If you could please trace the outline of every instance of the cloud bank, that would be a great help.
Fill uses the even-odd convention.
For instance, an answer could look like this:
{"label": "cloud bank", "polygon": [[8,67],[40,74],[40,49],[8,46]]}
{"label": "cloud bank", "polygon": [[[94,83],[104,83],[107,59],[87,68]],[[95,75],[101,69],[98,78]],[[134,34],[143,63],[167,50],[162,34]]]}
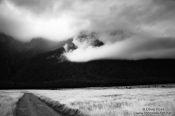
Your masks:
{"label": "cloud bank", "polygon": [[175,14],[174,16],[175,8],[175,0],[102,0],[48,0],[1,0],[0,5],[0,31],[1,31],[20,39],[20,40],[27,41],[34,37],[43,37],[51,40],[58,41],[65,40],[70,37],[76,37],[77,34],[83,30],[86,30],[91,32],[95,32],[99,34],[99,39],[105,43],[105,45],[101,47],[94,47],[90,46],[85,48],[80,46],[79,49],[73,51],[65,54],[71,61],[86,61],[95,59],[108,58],[121,58],[130,59],[153,58],[174,58],[175,40]]}

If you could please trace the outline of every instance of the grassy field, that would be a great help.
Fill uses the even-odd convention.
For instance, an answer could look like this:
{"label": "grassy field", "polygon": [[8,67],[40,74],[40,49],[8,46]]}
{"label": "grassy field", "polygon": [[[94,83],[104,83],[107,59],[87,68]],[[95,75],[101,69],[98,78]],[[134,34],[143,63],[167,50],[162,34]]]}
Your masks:
{"label": "grassy field", "polygon": [[141,88],[127,89],[105,88],[93,88],[89,89],[78,89],[56,90],[45,90],[39,91],[41,90],[30,91],[41,97],[42,96],[49,98],[54,101],[58,101],[62,104],[64,104],[69,107],[71,108],[78,109],[84,114],[91,116],[175,116],[175,88]]}
{"label": "grassy field", "polygon": [[77,109],[82,113],[85,115],[90,116],[175,116],[175,88],[134,88],[130,89],[118,88],[86,88],[84,89],[71,89],[49,90],[29,90],[21,91],[23,90],[13,91],[0,91],[0,116],[13,116],[16,101],[17,101],[24,91],[25,92],[31,92],[43,99],[53,104],[57,102],[65,106],[63,108]]}
{"label": "grassy field", "polygon": [[15,111],[16,104],[19,99],[19,98],[24,94],[18,91],[0,91],[0,116],[13,116],[13,115]]}

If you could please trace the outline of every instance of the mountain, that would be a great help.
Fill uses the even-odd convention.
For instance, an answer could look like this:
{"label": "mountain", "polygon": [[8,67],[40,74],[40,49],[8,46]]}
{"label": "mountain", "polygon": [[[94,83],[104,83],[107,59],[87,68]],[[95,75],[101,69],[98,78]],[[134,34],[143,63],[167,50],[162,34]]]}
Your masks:
{"label": "mountain", "polygon": [[0,33],[0,43],[1,53],[7,52],[4,54],[11,54],[23,52],[26,48],[24,43],[14,39],[14,38],[3,33]]}
{"label": "mountain", "polygon": [[61,47],[67,43],[69,41],[71,40],[69,40],[57,42],[47,40],[43,38],[33,38],[30,42],[26,43],[27,52],[28,51],[33,52],[34,56],[36,54],[38,54],[54,50]]}
{"label": "mountain", "polygon": [[21,54],[29,57],[34,56],[41,53],[47,52],[53,50],[54,50],[61,47],[70,41],[72,41],[72,39],[71,38],[67,40],[63,41],[56,42],[47,40],[48,39],[42,38],[33,38],[31,41],[27,42],[23,42],[16,39],[12,37],[7,35],[4,33],[0,32],[0,43],[1,53],[8,54],[8,53],[11,54],[17,54],[21,53]]}
{"label": "mountain", "polygon": [[174,78],[175,74],[174,70],[171,66],[175,66],[175,61],[173,60],[150,60],[152,59],[146,60],[135,61],[119,60],[102,60],[94,61],[83,63],[78,63],[66,61],[59,62],[58,58],[53,58],[49,59],[46,57],[38,57],[38,58],[31,60],[31,62],[25,67],[21,70],[15,78],[16,81],[21,82],[33,83],[33,82],[37,83],[38,87],[46,86],[49,87],[56,87],[54,88],[63,87],[75,87],[98,86],[107,86],[124,85],[147,84],[173,83],[175,82]]}
{"label": "mountain", "polygon": [[[156,59],[134,60],[99,60],[77,63],[79,62],[69,62],[66,58],[61,54],[65,52],[65,45],[70,46],[71,49],[76,49],[76,46],[72,44],[72,39],[65,41],[59,46],[55,49],[49,50],[35,55],[31,57],[25,58],[24,57],[25,52],[21,51],[16,48],[12,49],[16,45],[21,48],[24,47],[24,51],[26,48],[25,43],[22,43],[9,37],[10,38],[4,39],[0,39],[1,54],[0,59],[0,65],[1,69],[0,76],[0,87],[4,89],[5,88],[37,88],[59,88],[74,87],[107,86],[131,85],[150,84],[158,84],[175,83],[175,72],[173,67],[175,66],[175,60],[171,59]],[[16,43],[11,45],[9,41],[14,41],[12,42]],[[5,37],[1,35],[0,38]]]}
{"label": "mountain", "polygon": [[1,75],[0,73],[1,78],[4,78],[4,75],[6,75],[5,78],[8,79],[12,76],[11,75],[15,73],[14,68],[15,70],[14,64],[18,64],[20,61],[22,57],[21,58],[21,53],[25,51],[26,48],[24,43],[17,40],[16,40],[10,36],[7,35],[3,33],[0,33],[0,61]]}
{"label": "mountain", "polygon": [[172,68],[175,64],[175,60],[167,59],[148,59],[135,61],[125,60],[99,60],[82,63],[70,62],[65,59],[61,54],[65,52],[64,48],[61,48],[45,53],[36,56],[24,63],[22,67],[18,70],[16,74],[11,77],[10,79],[4,78],[3,83],[0,84],[1,87],[10,88],[59,88],[74,87],[107,86],[118,86],[131,85],[154,84],[159,84],[174,83],[175,81],[174,77],[175,73],[174,69]]}
{"label": "mountain", "polygon": [[10,81],[11,77],[13,77],[24,65],[25,64],[31,59],[36,56],[40,54],[54,50],[63,46],[68,40],[67,41],[55,42],[49,41],[45,39],[41,38],[35,38],[28,42],[23,42],[16,39],[6,34],[1,32],[0,35],[0,67],[1,71],[0,76],[1,81],[3,81],[5,79]]}

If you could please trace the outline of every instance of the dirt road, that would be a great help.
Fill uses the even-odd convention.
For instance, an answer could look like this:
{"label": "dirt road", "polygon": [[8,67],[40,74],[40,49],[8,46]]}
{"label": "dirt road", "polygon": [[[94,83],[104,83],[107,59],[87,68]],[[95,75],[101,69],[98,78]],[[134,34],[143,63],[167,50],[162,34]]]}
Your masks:
{"label": "dirt road", "polygon": [[29,93],[25,93],[24,95],[19,101],[16,108],[15,116],[63,116],[61,115],[50,107],[48,106],[34,95]]}

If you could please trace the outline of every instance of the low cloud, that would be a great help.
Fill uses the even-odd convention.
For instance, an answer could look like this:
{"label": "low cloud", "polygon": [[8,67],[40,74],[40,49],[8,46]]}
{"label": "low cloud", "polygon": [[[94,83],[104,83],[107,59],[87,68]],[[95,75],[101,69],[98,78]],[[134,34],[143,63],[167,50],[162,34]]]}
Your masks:
{"label": "low cloud", "polygon": [[100,0],[42,0],[1,0],[0,5],[0,31],[4,32],[17,38],[23,41],[28,41],[32,38],[37,37],[41,37],[56,41],[66,40],[68,38],[73,37],[83,30],[86,30],[92,32],[97,32],[99,35],[99,39],[105,43],[105,45],[100,47],[95,47],[89,46],[85,48],[80,47],[76,50],[69,53],[64,53],[68,58],[73,61],[85,61],[94,59],[107,58],[124,58],[131,59],[148,58],[152,58],[173,57],[173,53],[174,47],[175,33],[175,14],[174,16],[175,8],[175,0],[103,0],[103,2]]}
{"label": "low cloud", "polygon": [[[68,0],[31,0],[2,0],[0,7],[1,11],[0,16],[1,17],[0,24],[0,30],[24,40],[29,39],[33,37],[40,36],[58,41],[60,40],[67,39],[69,35],[69,37],[74,36],[79,32],[83,30],[88,30],[97,32],[104,36],[102,39],[109,41],[113,41],[118,40],[118,37],[108,37],[113,32],[120,30],[128,34],[148,34],[151,36],[175,36],[173,32],[175,30],[174,25],[174,21],[175,17],[174,14],[175,8],[173,8],[174,4],[174,0],[166,0],[166,2],[161,0],[125,0],[104,0],[102,3],[101,0],[74,0],[76,1]],[[7,25],[1,25],[5,23]],[[10,27],[14,24],[15,26]],[[6,27],[4,31],[4,27]],[[109,38],[103,38],[107,37]]]}
{"label": "low cloud", "polygon": [[78,47],[78,49],[64,53],[64,54],[68,59],[69,60],[75,62],[84,62],[92,60],[103,59],[126,59],[135,60],[149,58],[175,58],[175,39],[173,38],[152,38],[150,41],[150,38],[146,39],[142,39],[135,37],[136,38],[132,38],[122,41],[120,41],[113,43],[106,44],[100,47],[91,47],[93,46],[85,47]]}

